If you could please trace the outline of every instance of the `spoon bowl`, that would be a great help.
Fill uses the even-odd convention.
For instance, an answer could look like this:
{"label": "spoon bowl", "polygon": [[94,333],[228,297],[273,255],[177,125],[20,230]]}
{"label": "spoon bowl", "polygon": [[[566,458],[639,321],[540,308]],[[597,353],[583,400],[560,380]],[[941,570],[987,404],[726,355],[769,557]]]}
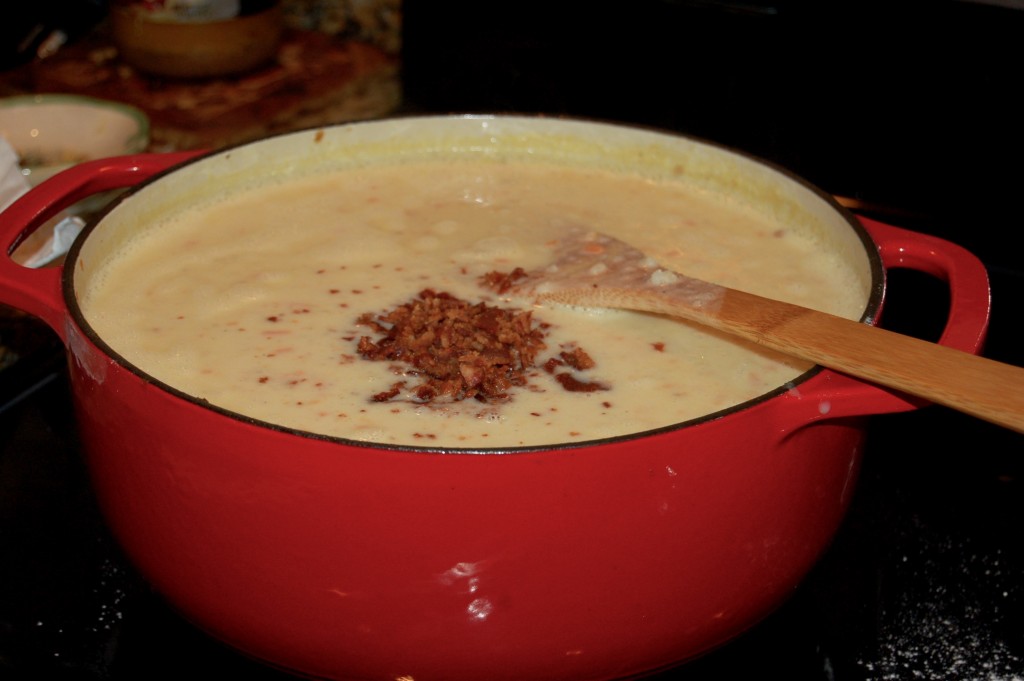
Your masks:
{"label": "spoon bowl", "polygon": [[620,240],[602,233],[574,227],[552,242],[553,258],[550,264],[527,273],[512,286],[513,292],[535,297],[538,301],[585,307],[608,307],[667,315],[695,322],[745,339],[762,346],[943,405],[1019,432],[1024,432],[1024,369],[835,315],[697,279],[662,267],[645,253]]}

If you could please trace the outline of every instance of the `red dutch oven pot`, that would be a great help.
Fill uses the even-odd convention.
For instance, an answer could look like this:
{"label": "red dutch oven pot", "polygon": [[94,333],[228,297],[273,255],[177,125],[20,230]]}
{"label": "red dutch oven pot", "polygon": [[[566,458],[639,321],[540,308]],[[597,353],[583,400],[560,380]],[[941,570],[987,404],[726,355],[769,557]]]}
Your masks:
{"label": "red dutch oven pot", "polygon": [[[226,412],[157,382],[123,361],[90,330],[77,307],[74,270],[85,267],[80,247],[104,227],[103,216],[84,233],[62,269],[27,270],[9,259],[16,245],[51,215],[87,195],[139,183],[150,194],[177,173],[203,173],[213,183],[229,151],[186,162],[189,155],[142,155],[83,164],[43,184],[0,215],[0,299],[43,319],[65,342],[81,438],[99,502],[112,530],[137,568],[177,611],[207,633],[265,662],[304,675],[336,679],[607,679],[639,674],[680,663],[720,645],[750,627],[788,598],[831,540],[851,500],[861,459],[865,415],[915,409],[916,400],[819,368],[757,400],[695,421],[643,434],[567,446],[476,451],[382,446],[295,432]],[[865,320],[879,316],[886,268],[913,268],[949,281],[952,301],[941,343],[976,353],[987,329],[989,294],[986,272],[976,257],[946,241],[846,215],[849,228],[858,232],[875,277]],[[295,145],[319,140],[320,130],[295,134]]]}

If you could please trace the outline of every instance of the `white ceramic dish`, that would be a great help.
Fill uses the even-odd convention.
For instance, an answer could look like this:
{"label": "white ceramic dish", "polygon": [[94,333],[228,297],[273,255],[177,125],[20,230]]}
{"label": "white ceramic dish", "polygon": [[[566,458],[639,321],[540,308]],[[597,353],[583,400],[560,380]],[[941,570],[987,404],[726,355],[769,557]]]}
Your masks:
{"label": "white ceramic dish", "polygon": [[23,172],[31,185],[35,185],[59,171],[83,161],[122,155],[143,151],[149,143],[149,118],[137,108],[111,101],[74,95],[40,94],[0,98],[0,137],[4,137],[19,155]]}

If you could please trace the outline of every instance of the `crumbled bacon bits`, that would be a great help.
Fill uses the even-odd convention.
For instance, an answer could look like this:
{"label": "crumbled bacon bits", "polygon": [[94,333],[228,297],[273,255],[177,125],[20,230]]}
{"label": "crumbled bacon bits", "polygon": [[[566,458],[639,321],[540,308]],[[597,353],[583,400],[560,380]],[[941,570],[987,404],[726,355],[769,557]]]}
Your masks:
{"label": "crumbled bacon bits", "polygon": [[[538,365],[537,354],[546,349],[546,325],[535,321],[530,310],[520,310],[464,301],[446,293],[426,289],[411,301],[383,314],[366,313],[359,317],[358,323],[373,330],[379,337],[361,336],[357,344],[358,353],[365,359],[392,362],[391,371],[405,379],[420,379],[415,386],[404,380],[397,381],[387,390],[372,396],[373,401],[386,402],[403,396],[414,402],[459,401],[470,398],[483,402],[498,402],[510,399],[510,390],[527,385],[532,369]],[[566,366],[578,371],[592,368],[595,363],[584,350],[573,347],[542,364],[544,369],[553,374],[556,366]],[[555,377],[566,390],[587,392],[606,388],[601,384],[565,379],[560,374]]]}
{"label": "crumbled bacon bits", "polygon": [[[397,363],[403,366],[405,375],[420,378],[422,382],[410,389],[415,399],[422,402],[438,400],[456,401],[471,398],[486,402],[507,399],[510,388],[527,384],[526,373],[534,364],[537,353],[545,348],[543,327],[533,323],[531,312],[500,308],[482,303],[472,304],[448,294],[426,289],[417,298],[382,315],[363,314],[358,322],[383,335],[376,341],[365,335],[358,340],[359,355],[367,359]],[[407,387],[401,381],[387,391],[374,396],[374,401],[386,401],[398,396]]]}
{"label": "crumbled bacon bits", "polygon": [[610,389],[606,384],[594,381],[585,381],[568,371],[559,371],[560,367],[567,366],[577,371],[583,371],[593,368],[596,364],[589,354],[574,345],[560,352],[557,357],[552,357],[544,363],[543,368],[546,372],[552,375],[564,389],[570,392],[596,392]]}
{"label": "crumbled bacon bits", "polygon": [[593,392],[606,390],[609,388],[602,383],[590,381],[582,381],[569,372],[560,372],[555,375],[556,380],[569,392]]}
{"label": "crumbled bacon bits", "polygon": [[[566,365],[577,371],[584,371],[593,368],[596,363],[585,351],[577,347],[572,348],[561,352],[557,358],[553,357],[543,364],[544,370],[553,375],[566,391],[573,392],[592,392],[608,390],[609,386],[598,382],[582,380],[572,373],[568,372],[558,372],[557,368],[562,365]],[[506,293],[524,279],[528,278],[528,274],[522,267],[517,267],[509,272],[492,271],[480,277],[480,284],[500,294]]]}
{"label": "crumbled bacon bits", "polygon": [[578,347],[574,347],[560,353],[560,357],[564,360],[567,365],[577,370],[585,370],[593,368],[596,364],[594,361],[585,351]]}
{"label": "crumbled bacon bits", "polygon": [[520,281],[528,276],[525,269],[518,267],[510,272],[506,273],[495,271],[490,272],[484,275],[480,279],[480,283],[487,288],[494,290],[498,294],[506,293],[510,290]]}

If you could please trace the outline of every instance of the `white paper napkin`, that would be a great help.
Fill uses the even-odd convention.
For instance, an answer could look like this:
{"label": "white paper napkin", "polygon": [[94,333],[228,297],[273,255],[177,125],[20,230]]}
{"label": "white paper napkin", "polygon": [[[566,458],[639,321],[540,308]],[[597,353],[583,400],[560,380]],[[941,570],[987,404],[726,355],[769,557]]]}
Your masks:
{"label": "white paper napkin", "polygon": [[4,210],[19,197],[29,189],[28,181],[22,173],[19,162],[19,157],[6,139],[0,136],[0,213]]}
{"label": "white paper napkin", "polygon": [[[76,216],[69,216],[61,219],[52,227],[52,232],[38,249],[24,257],[23,264],[28,267],[41,267],[57,259],[66,253],[84,225],[84,221]],[[5,138],[0,137],[0,213],[30,188],[27,178],[22,174],[18,155]]]}

